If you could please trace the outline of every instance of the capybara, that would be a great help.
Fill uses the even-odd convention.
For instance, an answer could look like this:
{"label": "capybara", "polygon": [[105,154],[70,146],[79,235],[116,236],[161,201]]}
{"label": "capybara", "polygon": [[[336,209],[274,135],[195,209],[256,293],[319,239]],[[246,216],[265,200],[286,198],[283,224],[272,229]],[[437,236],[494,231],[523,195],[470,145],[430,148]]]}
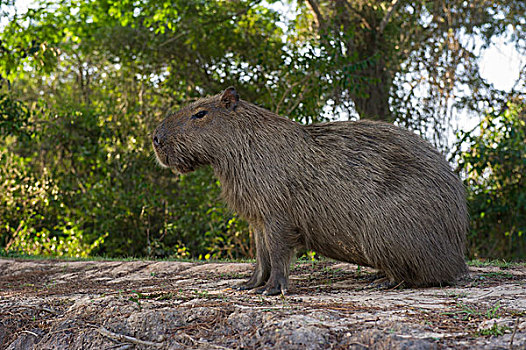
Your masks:
{"label": "capybara", "polygon": [[211,165],[221,184],[223,198],[231,208],[248,221],[254,231],[257,259],[254,274],[240,287],[269,295],[285,293],[288,287],[289,266],[297,248],[304,248],[334,259],[375,268],[383,272],[391,283],[405,282],[406,286],[424,286],[448,284],[467,271],[464,258],[465,238],[468,227],[468,215],[463,184],[445,159],[428,143],[414,133],[388,123],[366,120],[332,122],[308,125],[300,124],[240,99],[235,89],[231,87],[218,95],[198,100],[166,118],[153,133],[153,145],[159,162],[184,174],[204,165]]}

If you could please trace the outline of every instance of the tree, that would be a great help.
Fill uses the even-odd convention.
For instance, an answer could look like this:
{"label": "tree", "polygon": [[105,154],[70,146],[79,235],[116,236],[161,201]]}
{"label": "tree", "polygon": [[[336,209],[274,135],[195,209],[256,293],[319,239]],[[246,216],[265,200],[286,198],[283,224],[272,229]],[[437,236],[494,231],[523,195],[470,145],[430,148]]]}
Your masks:
{"label": "tree", "polygon": [[149,135],[162,118],[185,102],[222,91],[227,85],[236,85],[242,97],[304,124],[340,117],[380,119],[406,125],[428,137],[433,129],[436,145],[447,148],[447,132],[453,109],[467,107],[477,113],[489,107],[499,110],[523,91],[526,72],[512,93],[498,91],[480,77],[477,63],[479,46],[487,46],[492,37],[511,32],[510,40],[524,51],[524,2],[519,0],[427,1],[422,2],[366,0],[352,1],[297,0],[296,15],[285,31],[275,24],[284,18],[267,5],[277,1],[241,0],[232,1],[172,0],[67,0],[43,1],[23,15],[8,10],[14,0],[0,0],[0,11],[10,18],[0,30],[0,157],[4,169],[0,173],[0,200],[10,204],[0,211],[0,245],[46,254],[84,254],[216,257],[239,257],[250,253],[246,224],[222,205],[219,199],[219,186],[208,167],[186,176],[178,176],[154,166]]}
{"label": "tree", "polygon": [[[278,15],[253,1],[168,1],[154,0],[113,2],[104,0],[74,1],[42,2],[39,8],[31,9],[23,16],[15,15],[1,32],[0,73],[9,84],[2,84],[3,92],[25,109],[31,110],[30,126],[31,140],[24,140],[16,135],[0,142],[0,147],[10,162],[24,168],[26,176],[19,177],[19,172],[2,173],[7,192],[24,197],[24,210],[2,212],[2,223],[10,223],[0,227],[0,242],[14,242],[10,247],[45,254],[72,254],[70,247],[59,248],[52,240],[65,241],[80,240],[86,249],[97,248],[96,253],[117,256],[128,255],[227,256],[234,257],[246,253],[248,234],[243,223],[219,202],[218,184],[208,168],[187,176],[177,176],[154,166],[149,135],[156,125],[170,110],[191,99],[217,92],[225,85],[235,83],[248,99],[258,94],[258,86],[264,85],[261,71],[278,64],[282,49],[281,30],[272,24]],[[51,185],[37,191],[43,198],[38,202],[30,199],[37,194],[17,192],[13,184],[23,181],[22,189],[36,178],[46,178]],[[17,116],[7,111],[12,120]],[[91,245],[102,240],[104,244]]]}
{"label": "tree", "polygon": [[[451,121],[453,107],[459,108],[468,107],[480,109],[489,107],[502,92],[497,91],[480,77],[478,62],[481,48],[486,48],[494,37],[511,32],[511,39],[523,53],[526,48],[522,39],[526,36],[524,18],[526,3],[521,0],[476,0],[472,1],[442,0],[438,1],[370,0],[348,1],[298,0],[298,14],[293,35],[301,42],[306,43],[319,51],[317,60],[326,62],[327,70],[323,71],[331,87],[324,96],[325,101],[332,100],[335,108],[348,109],[348,114],[352,116],[355,110],[360,117],[399,122],[424,133],[434,129],[434,142],[443,148],[447,147],[447,130]],[[500,104],[505,104],[506,98],[500,100]],[[358,64],[361,69],[352,69]]]}

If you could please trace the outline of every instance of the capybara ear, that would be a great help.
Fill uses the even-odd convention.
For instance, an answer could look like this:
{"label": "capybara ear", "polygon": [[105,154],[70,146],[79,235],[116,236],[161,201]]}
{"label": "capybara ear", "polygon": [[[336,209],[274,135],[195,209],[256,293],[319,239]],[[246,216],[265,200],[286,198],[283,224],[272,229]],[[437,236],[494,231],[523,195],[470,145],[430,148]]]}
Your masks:
{"label": "capybara ear", "polygon": [[236,109],[239,100],[239,96],[235,88],[231,86],[224,91],[221,98],[221,103],[223,107],[232,111]]}

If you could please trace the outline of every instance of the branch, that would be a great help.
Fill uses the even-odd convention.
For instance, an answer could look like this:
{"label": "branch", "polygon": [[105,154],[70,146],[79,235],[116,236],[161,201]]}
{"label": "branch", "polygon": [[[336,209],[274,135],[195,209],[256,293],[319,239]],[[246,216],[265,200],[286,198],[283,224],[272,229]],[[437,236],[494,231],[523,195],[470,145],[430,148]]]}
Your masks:
{"label": "branch", "polygon": [[280,100],[277,104],[274,112],[279,115],[279,111],[282,104],[287,96],[292,90],[295,87],[300,83],[298,82],[294,82],[296,83],[291,84],[288,88],[283,94]]}
{"label": "branch", "polygon": [[307,0],[306,4],[314,14],[314,19],[318,28],[319,30],[323,24],[324,27],[325,20],[322,15],[320,11],[318,3],[314,0]]}
{"label": "branch", "polygon": [[363,13],[362,13],[355,8],[354,8],[352,4],[347,1],[344,2],[344,3],[350,11],[356,14],[361,20],[367,29],[371,30],[371,26],[369,22]]}
{"label": "branch", "polygon": [[177,40],[182,37],[187,35],[190,32],[188,31],[181,31],[179,34],[174,36],[169,39],[158,45],[158,47],[162,47],[172,42]]}
{"label": "branch", "polygon": [[304,95],[309,89],[310,88],[310,84],[304,84],[296,101],[292,107],[287,111],[286,115],[287,117],[297,108],[299,104],[303,101]]}
{"label": "branch", "polygon": [[392,1],[389,8],[388,8],[387,12],[381,22],[378,28],[378,32],[381,34],[384,30],[390,19],[393,13],[397,6],[400,2],[399,0],[392,0]]}

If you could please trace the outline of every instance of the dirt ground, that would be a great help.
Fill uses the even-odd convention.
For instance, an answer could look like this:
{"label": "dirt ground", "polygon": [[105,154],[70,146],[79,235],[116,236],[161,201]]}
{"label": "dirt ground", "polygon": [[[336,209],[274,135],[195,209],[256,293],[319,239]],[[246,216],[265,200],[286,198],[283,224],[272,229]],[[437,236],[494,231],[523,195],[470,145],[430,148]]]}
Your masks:
{"label": "dirt ground", "polygon": [[289,294],[285,296],[268,297],[229,288],[249,276],[252,263],[209,263],[138,261],[67,261],[0,259],[0,349],[214,349],[476,349],[526,349],[526,265],[471,267],[471,273],[454,286],[422,289],[379,289],[371,284],[373,271],[348,264],[334,262],[296,263],[292,273]]}

